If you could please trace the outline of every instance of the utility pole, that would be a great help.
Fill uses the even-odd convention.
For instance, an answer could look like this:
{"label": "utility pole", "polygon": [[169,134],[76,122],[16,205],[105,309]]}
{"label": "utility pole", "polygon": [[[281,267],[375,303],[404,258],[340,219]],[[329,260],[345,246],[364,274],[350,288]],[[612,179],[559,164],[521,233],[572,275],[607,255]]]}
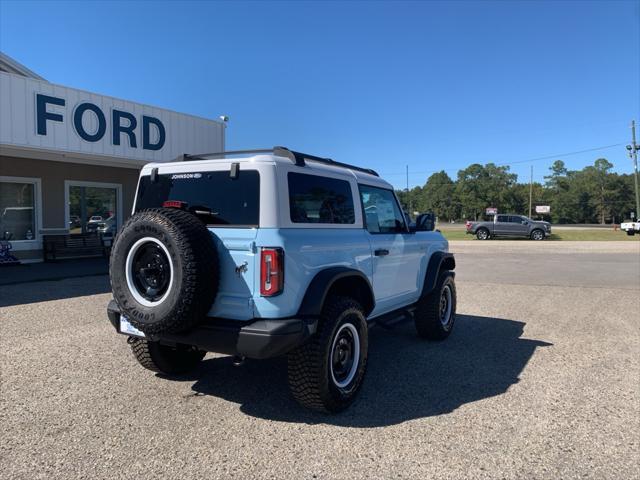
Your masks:
{"label": "utility pole", "polygon": [[406,166],[406,184],[407,200],[407,204],[409,211],[409,215],[413,214],[412,213],[411,202],[409,192],[409,178],[408,163]]}
{"label": "utility pole", "polygon": [[533,165],[531,165],[530,176],[530,180],[529,199],[529,213],[528,217],[531,218],[532,214],[532,193],[533,173]]}
{"label": "utility pole", "polygon": [[406,165],[406,188],[407,194],[409,191],[409,180],[408,165]]}
{"label": "utility pole", "polygon": [[638,172],[637,153],[640,148],[636,143],[635,128],[635,121],[631,120],[632,141],[631,145],[627,145],[626,148],[628,152],[629,157],[633,160],[634,166],[635,193],[636,204],[635,219],[637,221],[640,216],[640,200],[638,182]]}

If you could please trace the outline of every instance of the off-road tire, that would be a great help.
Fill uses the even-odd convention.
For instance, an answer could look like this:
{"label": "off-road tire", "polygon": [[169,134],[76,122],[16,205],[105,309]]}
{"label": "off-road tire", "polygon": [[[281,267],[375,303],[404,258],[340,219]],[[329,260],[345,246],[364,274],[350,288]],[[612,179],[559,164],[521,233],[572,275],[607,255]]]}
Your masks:
{"label": "off-road tire", "polygon": [[[363,307],[352,298],[335,296],[328,299],[323,309],[316,334],[308,341],[288,354],[288,376],[290,389],[295,400],[303,406],[316,411],[335,413],[345,409],[352,403],[360,389],[365,375],[368,351],[368,337],[367,324]],[[347,322],[357,328],[360,352],[355,374],[350,383],[343,388],[339,388],[333,380],[331,372],[331,354],[336,334]]]}
{"label": "off-road tire", "polygon": [[484,228],[479,228],[476,232],[476,238],[479,240],[488,240],[492,237],[488,229]]}
{"label": "off-road tire", "polygon": [[633,236],[635,235],[635,231],[633,230],[627,230],[626,233],[628,236]]}
{"label": "off-road tire", "polygon": [[541,241],[545,239],[544,231],[540,229],[535,229],[531,232],[530,237],[530,239],[536,241]]}
{"label": "off-road tire", "polygon": [[[454,274],[449,271],[442,271],[439,275],[436,285],[433,291],[418,301],[417,307],[414,313],[414,321],[417,332],[420,337],[430,340],[440,341],[446,339],[450,334],[454,327],[456,316],[456,291],[454,278]],[[446,293],[447,288],[450,292],[450,298],[449,300],[451,308],[447,321],[443,324],[441,310],[441,300]]]}
{"label": "off-road tire", "polygon": [[193,370],[205,356],[206,352],[184,345],[179,345],[175,347],[166,346],[156,342],[130,337],[129,343],[136,360],[144,367],[152,371],[168,375],[174,375],[187,372]]}
{"label": "off-road tire", "polygon": [[[122,313],[134,327],[147,334],[154,334],[184,331],[192,327],[204,317],[209,310],[217,294],[219,278],[219,267],[218,254],[212,235],[201,221],[189,212],[169,208],[146,209],[135,214],[127,220],[116,238],[110,257],[110,279],[114,297]],[[172,270],[171,282],[165,298],[156,304],[144,305],[135,296],[127,280],[127,258],[136,243],[144,239],[150,239],[155,241],[167,251]]]}

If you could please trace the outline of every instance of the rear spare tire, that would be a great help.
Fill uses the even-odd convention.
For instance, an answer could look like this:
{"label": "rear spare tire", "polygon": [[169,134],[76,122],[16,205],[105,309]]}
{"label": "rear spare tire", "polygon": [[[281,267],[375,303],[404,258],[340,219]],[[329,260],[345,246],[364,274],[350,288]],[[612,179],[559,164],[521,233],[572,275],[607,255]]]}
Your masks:
{"label": "rear spare tire", "polygon": [[209,310],[217,294],[219,273],[217,249],[211,234],[203,223],[190,213],[175,209],[158,208],[146,210],[136,213],[126,222],[117,236],[110,258],[110,279],[114,297],[121,311],[133,326],[147,334],[184,331],[194,326]]}

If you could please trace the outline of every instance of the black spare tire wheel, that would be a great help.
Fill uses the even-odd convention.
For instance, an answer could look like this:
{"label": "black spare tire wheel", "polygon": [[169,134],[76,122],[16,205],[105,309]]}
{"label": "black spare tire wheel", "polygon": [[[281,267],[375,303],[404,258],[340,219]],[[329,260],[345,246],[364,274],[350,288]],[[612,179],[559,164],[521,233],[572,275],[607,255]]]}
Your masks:
{"label": "black spare tire wheel", "polygon": [[147,334],[154,334],[184,331],[194,326],[209,310],[217,294],[219,277],[218,254],[212,235],[198,218],[188,212],[170,208],[147,209],[137,213],[127,220],[116,238],[110,257],[110,279],[114,297],[121,311],[133,326]]}

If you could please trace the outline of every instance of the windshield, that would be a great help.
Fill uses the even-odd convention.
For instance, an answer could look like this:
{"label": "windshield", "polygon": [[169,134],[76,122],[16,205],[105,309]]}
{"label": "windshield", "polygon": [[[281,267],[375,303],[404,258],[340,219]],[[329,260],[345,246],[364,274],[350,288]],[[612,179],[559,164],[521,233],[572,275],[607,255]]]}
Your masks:
{"label": "windshield", "polygon": [[152,183],[149,176],[141,177],[136,202],[136,212],[145,209],[162,207],[164,202],[169,201],[182,202],[183,208],[193,213],[207,225],[216,226],[258,226],[259,220],[259,173],[255,170],[241,170],[236,178],[231,177],[229,171],[209,172],[159,175],[156,182]]}

